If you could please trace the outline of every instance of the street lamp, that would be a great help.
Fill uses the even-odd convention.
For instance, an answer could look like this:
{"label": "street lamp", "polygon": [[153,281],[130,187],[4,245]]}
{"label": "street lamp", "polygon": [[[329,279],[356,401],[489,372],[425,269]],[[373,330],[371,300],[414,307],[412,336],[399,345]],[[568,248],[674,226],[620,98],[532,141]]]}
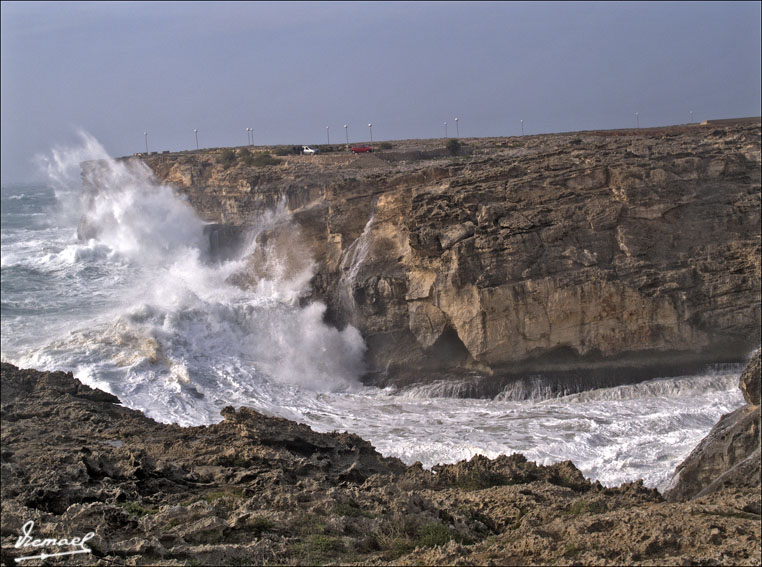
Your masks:
{"label": "street lamp", "polygon": [[370,141],[371,145],[373,143],[372,132],[372,123],[369,123],[368,125],[370,133]]}
{"label": "street lamp", "polygon": [[199,149],[198,136],[198,129],[194,129],[194,131],[196,143],[197,150]]}
{"label": "street lamp", "polygon": [[693,123],[693,116],[694,112],[691,110],[689,111],[690,117],[690,123]]}
{"label": "street lamp", "polygon": [[249,127],[245,128],[245,129],[247,133],[247,146],[252,144],[251,143],[250,130],[251,130]]}
{"label": "street lamp", "polygon": [[523,118],[521,121],[520,119],[521,129],[521,135],[524,136],[524,123]]}
{"label": "street lamp", "polygon": [[459,138],[459,122],[458,124],[459,118],[457,117],[453,120],[455,120],[456,128],[456,138]]}
{"label": "street lamp", "polygon": [[635,112],[636,122],[636,126],[639,130],[639,113],[637,112]]}
{"label": "street lamp", "polygon": [[326,126],[327,142],[327,144],[331,145],[330,144],[330,139],[329,130],[329,126]]}
{"label": "street lamp", "polygon": [[447,122],[445,121],[444,123],[445,137],[446,139],[447,137]]}
{"label": "street lamp", "polygon": [[346,140],[346,144],[349,145],[348,136],[348,131],[347,129],[348,125],[346,124],[344,124],[345,134]]}
{"label": "street lamp", "polygon": [[145,140],[146,154],[148,154],[148,138],[147,129],[144,133]]}

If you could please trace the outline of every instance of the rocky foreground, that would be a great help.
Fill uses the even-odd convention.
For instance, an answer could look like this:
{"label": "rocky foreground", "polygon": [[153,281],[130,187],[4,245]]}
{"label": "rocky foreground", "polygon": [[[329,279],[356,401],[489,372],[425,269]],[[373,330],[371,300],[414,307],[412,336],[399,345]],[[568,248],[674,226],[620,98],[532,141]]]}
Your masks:
{"label": "rocky foreground", "polygon": [[[34,521],[33,536],[40,538],[80,537],[93,533],[87,544],[93,553],[58,557],[54,562],[77,565],[413,564],[509,565],[516,564],[760,565],[761,544],[759,457],[759,352],[742,379],[743,389],[751,392],[752,433],[745,442],[727,443],[727,436],[716,434],[724,443],[680,466],[694,472],[681,478],[682,494],[672,493],[672,503],[638,481],[610,489],[588,481],[570,461],[541,467],[516,454],[491,460],[481,457],[428,471],[379,455],[370,444],[353,434],[317,434],[304,425],[242,409],[224,408],[221,424],[189,428],[160,424],[122,406],[116,397],[80,384],[70,373],[24,370],[2,363],[2,564],[15,565],[14,558],[39,554],[42,548],[14,548],[28,521]],[[722,474],[747,459],[749,450],[756,451],[756,469],[740,478]],[[698,474],[695,460],[712,460],[712,472]],[[71,547],[45,547],[47,554]],[[715,467],[717,459],[726,461],[725,469]]]}

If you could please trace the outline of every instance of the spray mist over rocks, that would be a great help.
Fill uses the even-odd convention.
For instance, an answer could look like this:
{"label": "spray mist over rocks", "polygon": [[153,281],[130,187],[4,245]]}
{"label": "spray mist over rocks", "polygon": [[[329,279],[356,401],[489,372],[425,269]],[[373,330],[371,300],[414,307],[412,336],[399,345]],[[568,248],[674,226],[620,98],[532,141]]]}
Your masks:
{"label": "spray mist over rocks", "polygon": [[[741,368],[721,368],[701,375],[662,379],[564,396],[541,381],[524,381],[494,399],[457,399],[469,382],[449,380],[400,391],[363,386],[365,342],[352,325],[340,331],[323,323],[326,306],[311,299],[310,283],[317,266],[284,204],[256,219],[242,247],[216,256],[204,232],[209,227],[171,186],[159,183],[139,159],[112,160],[94,138],[83,133],[81,147],[54,150],[39,161],[49,174],[50,183],[2,188],[2,359],[22,368],[71,371],[83,382],[118,396],[123,404],[161,422],[195,425],[219,422],[224,406],[241,406],[307,424],[317,431],[351,431],[370,441],[382,454],[429,467],[482,455],[491,457],[518,452],[542,465],[571,459],[587,477],[611,485],[643,478],[648,486],[665,487],[675,468],[721,417],[744,403],[737,385]],[[362,234],[346,248],[340,263],[346,288],[352,287],[380,219],[373,213]],[[87,167],[87,190],[82,191],[80,162],[97,159],[99,167]]]}
{"label": "spray mist over rocks", "polygon": [[355,327],[338,330],[323,323],[324,304],[310,301],[301,307],[314,271],[314,262],[298,244],[299,234],[283,204],[262,217],[254,226],[246,244],[236,257],[218,263],[209,259],[205,223],[172,187],[156,183],[151,171],[139,160],[112,160],[94,138],[83,133],[83,147],[71,150],[55,150],[44,162],[56,191],[68,195],[79,183],[79,164],[86,160],[99,160],[87,182],[98,190],[83,195],[80,227],[86,226],[86,238],[71,244],[58,254],[57,262],[83,263],[102,270],[108,287],[92,291],[108,297],[108,309],[27,356],[27,365],[72,369],[80,379],[117,395],[125,402],[158,420],[189,424],[220,421],[219,410],[229,404],[249,405],[258,399],[266,405],[275,404],[283,389],[297,388],[318,392],[357,390],[363,368],[364,342]]}

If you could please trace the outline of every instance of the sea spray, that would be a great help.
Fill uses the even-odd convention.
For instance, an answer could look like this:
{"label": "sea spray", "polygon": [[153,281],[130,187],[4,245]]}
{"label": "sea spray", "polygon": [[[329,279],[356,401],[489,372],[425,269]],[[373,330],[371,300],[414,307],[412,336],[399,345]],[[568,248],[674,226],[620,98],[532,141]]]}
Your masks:
{"label": "sea spray", "polygon": [[72,369],[78,377],[118,395],[127,405],[144,410],[153,418],[187,424],[217,422],[221,407],[230,403],[241,405],[260,399],[288,397],[277,390],[294,386],[313,391],[335,391],[356,388],[363,369],[364,342],[354,327],[338,330],[323,323],[325,306],[318,302],[299,303],[308,294],[315,263],[295,241],[299,236],[284,205],[264,216],[250,228],[250,238],[239,256],[223,262],[208,262],[204,222],[172,187],[156,183],[149,169],[140,160],[112,160],[92,138],[85,136],[85,151],[56,151],[47,162],[53,184],[62,188],[75,182],[73,161],[98,160],[88,168],[82,215],[87,237],[62,249],[46,262],[59,265],[84,263],[92,267],[120,267],[106,290],[95,285],[91,292],[110,295],[107,307],[63,335],[44,342],[21,356],[20,363],[38,367]]}
{"label": "sea spray", "polygon": [[[313,259],[284,206],[253,220],[248,234],[234,254],[210,255],[202,223],[172,187],[157,184],[140,160],[110,160],[94,139],[86,137],[81,148],[57,151],[43,161],[53,174],[51,188],[30,184],[2,189],[2,358],[23,367],[72,371],[84,382],[119,395],[122,402],[161,421],[192,425],[219,421],[224,405],[243,406],[306,423],[318,431],[348,430],[367,439],[383,454],[430,466],[482,454],[492,457],[517,452],[544,464],[570,459],[588,476],[609,485],[644,478],[648,486],[664,486],[674,468],[721,417],[744,403],[737,386],[738,370],[726,368],[706,374],[603,389],[562,397],[546,397],[547,384],[527,382],[523,392],[505,392],[502,400],[440,398],[465,392],[470,384],[451,382],[404,393],[359,386],[364,342],[352,326],[340,331],[323,324],[324,305],[311,299],[309,281],[314,271]],[[79,162],[99,159],[105,179],[95,192],[81,192]],[[353,269],[369,269],[370,241],[362,238],[340,266],[351,281]],[[77,239],[77,225],[83,216],[93,232]],[[377,227],[372,215],[363,232],[367,235]]]}

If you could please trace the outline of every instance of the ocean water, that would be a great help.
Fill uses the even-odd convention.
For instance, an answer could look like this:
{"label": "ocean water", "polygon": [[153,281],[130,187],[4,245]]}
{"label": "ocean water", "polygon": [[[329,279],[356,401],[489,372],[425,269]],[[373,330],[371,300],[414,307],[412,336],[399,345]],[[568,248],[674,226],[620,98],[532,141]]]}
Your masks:
{"label": "ocean water", "polygon": [[[669,378],[545,399],[540,389],[527,399],[476,400],[441,397],[436,390],[420,388],[400,392],[362,386],[364,341],[352,326],[340,331],[323,323],[324,304],[307,299],[314,266],[312,259],[287,236],[298,231],[283,207],[262,216],[239,256],[221,262],[210,257],[203,223],[188,204],[169,187],[157,184],[146,167],[111,161],[96,140],[83,133],[81,147],[53,150],[41,159],[49,181],[2,186],[1,306],[2,359],[20,366],[48,370],[71,370],[81,381],[117,395],[126,406],[141,410],[158,421],[190,425],[220,422],[220,410],[227,405],[245,406],[307,424],[319,431],[351,431],[367,439],[383,454],[428,467],[484,454],[489,457],[520,452],[541,465],[571,459],[587,477],[610,486],[642,478],[647,485],[663,489],[676,466],[723,415],[743,405],[737,383],[742,366],[723,366],[699,375]],[[86,159],[106,159],[95,200],[82,198],[79,163]],[[95,237],[80,241],[76,227],[84,215]],[[357,252],[342,265],[349,276],[365,256]],[[278,227],[283,237],[262,242],[258,233]],[[231,283],[242,273],[253,283],[244,289]]]}

